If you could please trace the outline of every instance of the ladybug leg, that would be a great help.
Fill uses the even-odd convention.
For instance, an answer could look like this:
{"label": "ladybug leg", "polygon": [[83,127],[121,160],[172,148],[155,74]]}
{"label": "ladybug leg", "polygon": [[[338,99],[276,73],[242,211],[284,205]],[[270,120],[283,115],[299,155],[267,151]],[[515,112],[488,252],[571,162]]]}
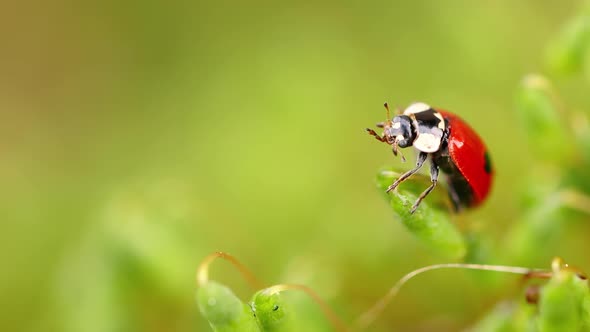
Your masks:
{"label": "ladybug leg", "polygon": [[398,149],[397,141],[395,141],[392,145],[392,151],[395,157],[399,152],[402,162],[406,162],[406,159],[399,148]]}
{"label": "ladybug leg", "polygon": [[386,192],[389,192],[393,190],[402,182],[417,172],[422,166],[425,161],[426,161],[428,154],[424,152],[420,152],[417,159],[416,166],[415,168],[408,171],[400,176],[393,184],[389,186]]}
{"label": "ladybug leg", "polygon": [[461,212],[461,211],[463,208],[458,194],[453,186],[448,186],[448,191],[450,199],[451,198],[455,212]]}
{"label": "ladybug leg", "polygon": [[378,141],[385,142],[386,142],[386,138],[378,135],[373,129],[367,128],[366,129],[366,130],[370,135],[375,137]]}
{"label": "ladybug leg", "polygon": [[431,179],[431,185],[424,191],[423,191],[414,204],[411,209],[410,212],[412,214],[414,213],[420,204],[423,199],[433,190],[437,183],[439,172],[439,167],[432,159],[431,161],[430,173]]}

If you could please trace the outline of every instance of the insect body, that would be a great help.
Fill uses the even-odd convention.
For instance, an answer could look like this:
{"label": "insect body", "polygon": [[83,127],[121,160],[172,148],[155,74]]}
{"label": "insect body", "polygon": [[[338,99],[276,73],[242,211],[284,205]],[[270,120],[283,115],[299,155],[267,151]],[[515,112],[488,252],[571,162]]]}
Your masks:
{"label": "insect body", "polygon": [[419,151],[416,166],[399,177],[393,184],[388,187],[387,192],[393,190],[401,183],[416,173],[430,156],[430,170],[431,184],[419,197],[411,209],[411,214],[415,211],[423,199],[433,190],[437,183],[440,169],[447,177],[448,192],[456,210],[477,206],[483,202],[489,194],[493,177],[493,170],[487,149],[480,137],[469,125],[456,115],[445,111],[433,109],[429,105],[422,103],[414,103],[407,107],[403,113],[390,120],[388,107],[385,103],[388,115],[387,121],[376,125],[384,129],[383,134],[379,136],[374,130],[366,128],[368,132],[380,141],[391,145],[395,156],[400,149],[412,146]]}

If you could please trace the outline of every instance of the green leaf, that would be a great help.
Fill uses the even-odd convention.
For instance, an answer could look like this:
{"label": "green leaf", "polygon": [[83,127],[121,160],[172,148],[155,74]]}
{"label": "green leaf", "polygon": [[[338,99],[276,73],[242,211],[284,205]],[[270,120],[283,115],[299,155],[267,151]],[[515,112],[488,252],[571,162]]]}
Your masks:
{"label": "green leaf", "polygon": [[530,149],[536,159],[558,165],[562,165],[564,160],[567,160],[571,152],[570,146],[563,143],[568,141],[567,138],[566,128],[555,104],[550,82],[540,75],[532,74],[525,77],[516,95],[516,109],[521,121]]}
{"label": "green leaf", "polygon": [[253,313],[250,307],[237,298],[229,288],[214,281],[209,281],[198,289],[197,294],[197,301],[201,314],[208,320],[214,332],[230,332],[234,331],[251,332],[260,332],[260,331]]}
{"label": "green leaf", "polygon": [[[411,208],[422,191],[430,185],[430,179],[417,174],[404,182],[395,190],[387,195],[396,219],[400,220],[408,230],[426,245],[442,256],[453,259],[460,259],[466,254],[466,245],[462,236],[450,219],[449,202],[445,192],[442,196],[440,190],[434,190],[421,204],[414,214],[410,213]],[[389,168],[379,172],[377,176],[377,183],[380,190],[384,190],[401,174]]]}
{"label": "green leaf", "polygon": [[539,306],[538,328],[540,332],[557,332],[580,331],[586,318],[584,313],[585,305],[588,295],[588,289],[587,280],[582,280],[573,272],[566,270],[562,270],[556,272],[546,286],[542,288]]}
{"label": "green leaf", "polygon": [[288,305],[279,292],[273,292],[271,288],[259,291],[255,294],[252,299],[251,305],[259,325],[264,332],[283,331],[295,331],[293,324],[294,322],[293,315]]}

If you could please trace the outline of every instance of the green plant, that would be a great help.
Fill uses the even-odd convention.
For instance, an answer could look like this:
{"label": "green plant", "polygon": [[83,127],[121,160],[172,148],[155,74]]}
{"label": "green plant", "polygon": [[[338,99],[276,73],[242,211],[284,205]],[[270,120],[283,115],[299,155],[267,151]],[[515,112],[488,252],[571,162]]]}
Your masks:
{"label": "green plant", "polygon": [[310,296],[311,299],[317,303],[335,330],[342,331],[347,330],[346,326],[330,308],[314,291],[303,285],[283,284],[266,287],[256,292],[248,303],[244,303],[227,287],[209,279],[209,266],[216,258],[222,258],[232,263],[253,287],[260,287],[253,274],[231,255],[219,252],[208,256],[201,264],[197,272],[197,301],[201,314],[209,321],[211,328],[215,331],[258,331],[262,332],[281,331],[313,331],[318,327],[307,325],[308,320],[298,320],[294,317],[297,300],[283,296],[284,291],[300,291]]}
{"label": "green plant", "polygon": [[307,287],[299,285],[277,285],[265,288],[255,293],[249,303],[244,303],[227,287],[215,281],[209,280],[209,265],[217,258],[223,258],[232,263],[253,286],[258,284],[250,271],[246,268],[234,257],[225,253],[214,253],[206,258],[201,264],[197,273],[197,301],[201,314],[208,320],[213,331],[253,331],[257,332],[274,331],[321,331],[323,327],[318,327],[318,322],[295,318],[295,303],[290,299],[285,298],[281,293],[288,290],[301,290],[308,294],[321,308],[327,321],[331,322],[331,329],[337,331],[363,330],[373,323],[408,281],[423,273],[440,269],[464,269],[490,271],[523,275],[528,280],[537,278],[550,279],[543,287],[532,286],[532,294],[527,294],[527,304],[523,298],[511,305],[504,305],[495,309],[470,330],[475,331],[539,331],[543,332],[562,331],[590,331],[590,293],[587,277],[580,271],[567,265],[559,257],[553,260],[551,270],[540,270],[521,267],[455,263],[430,265],[411,272],[403,277],[372,307],[360,316],[354,325],[344,323],[317,294]]}
{"label": "green plant", "polygon": [[[409,213],[411,205],[430,180],[424,176],[415,176],[390,193],[385,195],[396,218],[422,243],[439,256],[464,263],[451,263],[428,266],[410,273],[404,277],[371,309],[359,318],[356,328],[365,328],[373,322],[406,282],[415,276],[424,272],[442,268],[453,268],[487,270],[523,274],[527,280],[549,279],[545,284],[531,284],[518,299],[501,303],[472,327],[471,331],[590,331],[590,294],[586,277],[581,271],[568,266],[559,259],[554,259],[551,271],[516,267],[484,265],[472,263],[491,257],[480,252],[494,252],[492,258],[503,262],[528,265],[552,253],[544,252],[544,244],[563,240],[561,231],[577,220],[587,219],[590,212],[590,184],[587,170],[590,166],[590,128],[587,113],[569,110],[548,78],[538,74],[531,74],[524,78],[516,93],[515,108],[536,166],[544,171],[528,173],[523,182],[526,188],[522,213],[506,232],[506,241],[500,245],[489,245],[494,242],[477,232],[461,232],[455,225],[446,194],[435,190],[413,215]],[[282,331],[314,330],[312,326],[301,326],[303,321],[296,318],[296,309],[280,292],[284,290],[303,289],[319,303],[335,330],[347,331],[352,324],[345,324],[310,290],[302,286],[275,285],[257,292],[248,304],[241,302],[227,287],[201,277],[197,299],[201,312],[209,321],[214,331]],[[550,74],[563,76],[590,73],[590,17],[588,10],[584,10],[567,24],[562,33],[549,46],[546,59]],[[385,168],[377,174],[377,188],[383,192],[400,173],[395,168]],[[216,257],[232,257],[218,253]]]}

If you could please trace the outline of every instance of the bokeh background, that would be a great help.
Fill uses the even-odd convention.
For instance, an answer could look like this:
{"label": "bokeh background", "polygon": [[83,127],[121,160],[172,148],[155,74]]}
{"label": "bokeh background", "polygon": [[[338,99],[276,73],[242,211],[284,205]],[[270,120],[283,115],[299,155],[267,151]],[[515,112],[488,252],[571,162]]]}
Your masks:
{"label": "bokeh background", "polygon": [[[3,5],[0,14],[0,208],[1,214],[0,331],[209,331],[208,323],[200,316],[194,298],[196,265],[209,253],[221,250],[234,254],[266,283],[295,282],[311,285],[349,323],[379,297],[403,274],[421,266],[447,261],[422,245],[395,219],[373,180],[382,165],[407,167],[411,164],[401,165],[386,146],[365,135],[364,128],[384,119],[383,101],[401,107],[418,100],[459,113],[486,139],[498,174],[492,195],[484,207],[457,219],[484,234],[492,245],[501,246],[503,235],[520,214],[524,177],[536,168],[514,113],[514,94],[524,75],[543,70],[543,55],[548,42],[581,6],[580,1],[451,1],[426,1],[327,1],[181,2],[133,1],[16,3]],[[408,285],[373,328],[378,331],[454,331],[473,324],[499,300],[520,294],[514,286],[488,289],[487,283],[459,270],[426,274]],[[584,236],[590,229],[587,224],[576,226],[550,254],[531,258],[531,264],[547,264],[555,254],[590,270]],[[223,263],[215,263],[210,276],[229,285],[245,300],[254,292],[234,270]],[[558,83],[566,99],[580,107],[588,106],[587,92],[574,77]]]}

